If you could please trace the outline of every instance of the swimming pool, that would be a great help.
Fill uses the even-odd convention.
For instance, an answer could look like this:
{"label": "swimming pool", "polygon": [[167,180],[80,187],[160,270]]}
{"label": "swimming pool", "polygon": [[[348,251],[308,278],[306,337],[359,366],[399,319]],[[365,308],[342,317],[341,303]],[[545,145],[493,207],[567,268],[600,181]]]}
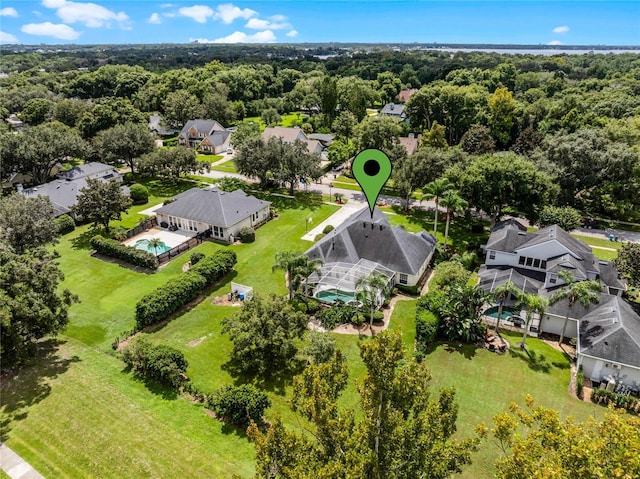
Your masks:
{"label": "swimming pool", "polygon": [[149,245],[149,239],[141,239],[136,242],[134,248],[142,250],[147,251],[157,256],[171,249],[171,247],[167,246],[164,242],[160,242],[160,244],[155,248]]}
{"label": "swimming pool", "polygon": [[339,300],[345,303],[355,300],[355,292],[347,292],[339,290],[324,290],[316,293],[315,295],[318,299],[329,302],[333,303],[338,300]]}
{"label": "swimming pool", "polygon": [[[501,321],[511,316],[519,316],[520,311],[514,308],[505,306],[502,311]],[[485,316],[489,316],[494,318],[498,318],[498,310],[499,310],[498,306],[494,306],[489,308],[482,313]]]}

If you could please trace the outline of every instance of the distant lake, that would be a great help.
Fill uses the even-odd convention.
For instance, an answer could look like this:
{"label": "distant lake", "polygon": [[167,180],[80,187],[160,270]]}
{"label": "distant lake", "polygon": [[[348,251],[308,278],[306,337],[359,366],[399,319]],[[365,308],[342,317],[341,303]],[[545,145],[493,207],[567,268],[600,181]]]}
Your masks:
{"label": "distant lake", "polygon": [[633,53],[640,54],[640,49],[566,49],[550,49],[552,48],[528,49],[488,48],[457,48],[444,47],[440,48],[425,48],[425,50],[432,51],[467,52],[481,52],[505,54],[540,55],[547,56],[560,55],[562,54],[575,55],[592,53],[597,54],[610,54]]}

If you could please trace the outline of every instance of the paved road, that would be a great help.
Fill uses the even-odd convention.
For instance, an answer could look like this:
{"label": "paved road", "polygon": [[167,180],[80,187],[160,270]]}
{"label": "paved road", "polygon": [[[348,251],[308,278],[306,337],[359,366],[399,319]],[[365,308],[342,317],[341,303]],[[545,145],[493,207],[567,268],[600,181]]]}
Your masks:
{"label": "paved road", "polygon": [[16,453],[4,444],[0,444],[0,466],[5,473],[12,479],[44,479],[42,475],[37,472],[34,468],[25,461]]}

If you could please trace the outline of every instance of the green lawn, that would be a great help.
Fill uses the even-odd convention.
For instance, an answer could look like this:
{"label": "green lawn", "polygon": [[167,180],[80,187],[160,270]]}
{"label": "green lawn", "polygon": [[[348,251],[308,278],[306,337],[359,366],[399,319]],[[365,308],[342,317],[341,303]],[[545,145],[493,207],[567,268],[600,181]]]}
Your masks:
{"label": "green lawn", "polygon": [[[301,116],[301,112],[295,112],[287,114],[281,115],[281,122],[277,125],[287,127],[292,127],[302,122],[304,118]],[[261,132],[267,127],[259,116],[256,117],[247,117],[242,120],[245,122],[251,122],[259,124]]]}
{"label": "green lawn", "polygon": [[211,169],[217,171],[226,172],[237,173],[237,168],[236,170],[235,164],[233,160],[229,160],[219,165],[212,166]]}
{"label": "green lawn", "polygon": [[222,155],[213,155],[201,154],[197,154],[196,157],[197,161],[207,163],[211,163],[222,159],[225,157]]}

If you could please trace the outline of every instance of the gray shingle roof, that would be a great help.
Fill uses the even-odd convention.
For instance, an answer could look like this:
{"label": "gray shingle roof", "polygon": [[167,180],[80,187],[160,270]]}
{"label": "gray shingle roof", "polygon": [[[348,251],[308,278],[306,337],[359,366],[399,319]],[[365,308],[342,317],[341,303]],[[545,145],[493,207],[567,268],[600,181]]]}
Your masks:
{"label": "gray shingle roof", "polygon": [[281,138],[283,142],[292,143],[297,139],[300,139],[307,142],[308,138],[302,129],[298,128],[292,128],[286,127],[276,126],[274,127],[266,127],[262,134],[262,138],[266,141],[273,137]]}
{"label": "gray shingle roof", "polygon": [[390,103],[385,105],[380,112],[381,115],[384,115],[400,117],[404,116],[405,105],[399,104]]}
{"label": "gray shingle roof", "polygon": [[58,177],[67,180],[76,180],[80,178],[103,176],[116,172],[113,166],[97,162],[90,162],[75,167],[65,172],[59,173]]}
{"label": "gray shingle roof", "polygon": [[602,261],[600,264],[600,279],[605,285],[622,290],[626,289],[626,283],[619,278],[619,273],[616,267],[612,264],[608,262]]}
{"label": "gray shingle roof", "polygon": [[207,136],[206,138],[212,145],[217,146],[223,145],[227,139],[231,135],[231,131],[225,130],[223,131],[214,131],[213,134]]}
{"label": "gray shingle roof", "polygon": [[196,129],[199,133],[202,133],[206,136],[210,134],[214,131],[221,131],[225,129],[220,123],[214,120],[200,119],[195,119],[187,121],[180,132],[180,136],[188,137],[188,132],[192,127]]}
{"label": "gray shingle roof", "polygon": [[582,318],[579,329],[579,353],[618,363],[624,364],[640,368],[640,317],[634,310],[629,303],[617,296],[610,296],[599,307]]}
{"label": "gray shingle roof", "polygon": [[232,192],[225,192],[214,187],[210,187],[205,189],[193,188],[176,196],[173,201],[156,210],[156,214],[164,214],[217,226],[228,227],[233,225],[253,214],[270,204],[270,202],[260,200],[239,190]]}
{"label": "gray shingle roof", "polygon": [[431,235],[424,231],[418,234],[412,234],[397,226],[390,226],[388,217],[376,209],[372,220],[368,208],[363,208],[348,218],[345,222],[322,239],[308,250],[305,254],[311,258],[321,258],[325,263],[336,262],[356,263],[362,258],[378,263],[394,271],[413,275],[417,273],[425,261],[429,261],[435,249],[436,239]]}

